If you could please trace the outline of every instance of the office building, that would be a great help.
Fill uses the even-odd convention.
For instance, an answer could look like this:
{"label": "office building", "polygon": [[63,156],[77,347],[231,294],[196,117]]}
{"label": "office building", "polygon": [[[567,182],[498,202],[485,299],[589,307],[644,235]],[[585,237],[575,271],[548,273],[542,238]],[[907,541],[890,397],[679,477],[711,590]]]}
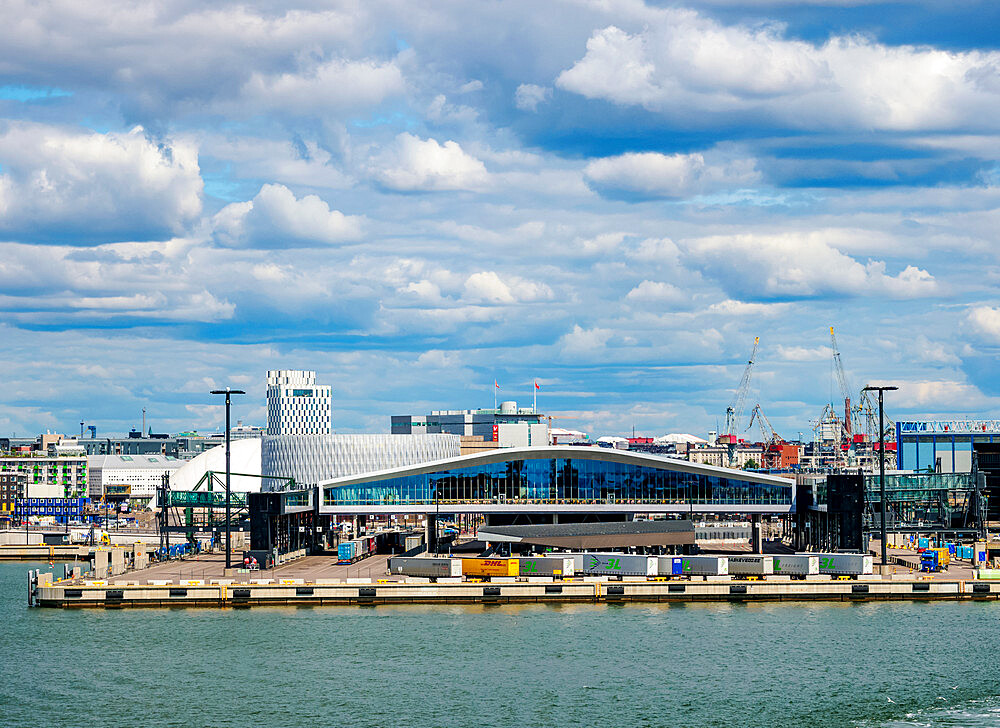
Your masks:
{"label": "office building", "polygon": [[329,435],[332,431],[332,391],[330,386],[317,384],[315,371],[300,370],[269,370],[267,374],[267,435],[277,436],[290,435]]}

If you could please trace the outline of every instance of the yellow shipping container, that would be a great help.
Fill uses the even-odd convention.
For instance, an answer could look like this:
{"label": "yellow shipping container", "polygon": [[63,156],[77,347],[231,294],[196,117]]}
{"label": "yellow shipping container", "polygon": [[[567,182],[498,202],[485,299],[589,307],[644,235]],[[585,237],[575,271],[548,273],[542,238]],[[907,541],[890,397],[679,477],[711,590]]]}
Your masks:
{"label": "yellow shipping container", "polygon": [[938,552],[938,563],[941,568],[949,567],[950,563],[950,552],[948,548],[945,547],[941,548],[933,548],[928,550]]}
{"label": "yellow shipping container", "polygon": [[519,559],[492,559],[462,558],[462,573],[466,576],[519,576]]}

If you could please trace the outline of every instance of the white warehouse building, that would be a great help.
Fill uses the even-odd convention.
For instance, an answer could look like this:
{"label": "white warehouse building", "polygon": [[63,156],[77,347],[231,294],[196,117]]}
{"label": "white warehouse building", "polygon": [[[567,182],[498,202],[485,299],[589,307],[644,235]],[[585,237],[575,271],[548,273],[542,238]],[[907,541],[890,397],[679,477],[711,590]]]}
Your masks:
{"label": "white warehouse building", "polygon": [[157,487],[162,483],[164,475],[169,475],[184,465],[184,461],[172,457],[160,455],[97,455],[88,457],[89,489],[91,500],[100,501],[107,491],[108,486],[121,486],[114,489],[119,495],[127,493],[127,499],[136,502],[140,506],[146,506],[155,496]]}

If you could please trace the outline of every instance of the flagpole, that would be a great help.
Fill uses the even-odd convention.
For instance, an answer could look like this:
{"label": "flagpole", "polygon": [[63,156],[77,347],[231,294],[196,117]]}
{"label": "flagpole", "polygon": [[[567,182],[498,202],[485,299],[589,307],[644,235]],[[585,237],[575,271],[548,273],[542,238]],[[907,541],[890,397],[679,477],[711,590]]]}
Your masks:
{"label": "flagpole", "polygon": [[497,408],[497,390],[499,387],[497,381],[495,377],[495,384],[493,392],[494,392],[494,410],[498,409]]}
{"label": "flagpole", "polygon": [[538,390],[537,381],[533,381],[533,413],[537,415],[537,392]]}

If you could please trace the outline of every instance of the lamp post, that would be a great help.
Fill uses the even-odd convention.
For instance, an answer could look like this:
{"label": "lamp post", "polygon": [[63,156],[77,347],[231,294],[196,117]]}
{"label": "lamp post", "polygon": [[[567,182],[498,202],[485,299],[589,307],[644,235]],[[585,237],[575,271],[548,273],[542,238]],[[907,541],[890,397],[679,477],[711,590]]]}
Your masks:
{"label": "lamp post", "polygon": [[879,437],[880,447],[879,466],[881,513],[881,559],[883,571],[887,563],[886,504],[885,479],[884,466],[885,462],[884,419],[883,394],[886,391],[894,391],[899,389],[895,386],[869,386],[863,387],[863,391],[877,391],[879,403]]}
{"label": "lamp post", "polygon": [[225,390],[212,390],[211,395],[225,395],[226,418],[225,427],[225,468],[226,472],[225,491],[225,527],[226,569],[231,568],[231,538],[230,534],[231,528],[231,477],[230,454],[230,419],[231,395],[246,393],[241,390],[231,390],[228,386]]}

